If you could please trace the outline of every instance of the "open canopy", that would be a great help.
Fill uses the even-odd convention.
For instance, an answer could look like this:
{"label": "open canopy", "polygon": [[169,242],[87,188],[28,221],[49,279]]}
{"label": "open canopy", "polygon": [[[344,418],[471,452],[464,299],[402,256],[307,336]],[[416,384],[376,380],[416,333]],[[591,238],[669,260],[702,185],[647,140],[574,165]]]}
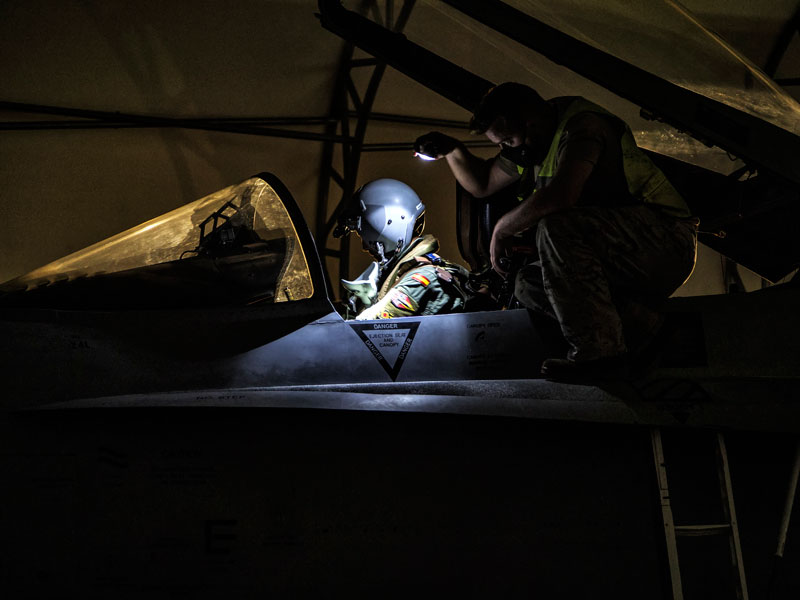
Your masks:
{"label": "open canopy", "polygon": [[285,203],[293,201],[280,195],[276,187],[261,177],[253,177],[239,184],[228,187],[44,266],[0,286],[0,304],[69,308],[165,308],[251,305],[307,299],[314,295],[314,285],[301,239]]}
{"label": "open canopy", "polygon": [[[559,2],[540,0],[507,0],[507,4],[570,36],[675,84],[748,113],[796,134],[800,134],[800,105],[760,69],[719,36],[709,29],[682,4],[674,0],[566,0]],[[519,60],[533,77],[556,89],[570,85],[555,78],[551,70],[525,56],[509,42],[501,42],[495,34],[488,34],[492,44],[511,59]],[[472,22],[456,9],[441,2],[431,2],[435,7],[458,25],[478,35],[485,35]],[[463,3],[453,2],[456,7]]]}
{"label": "open canopy", "polygon": [[[800,105],[775,82],[676,1],[577,0],[555,3],[538,0],[526,0],[474,2],[453,0],[430,3],[448,23],[448,36],[415,35],[412,21],[408,37],[446,58],[455,57],[462,67],[498,82],[498,74],[481,72],[482,55],[488,51],[501,54],[509,64],[509,75],[537,88],[543,96],[584,95],[618,113],[630,123],[642,147],[727,174],[739,166],[729,155],[775,170],[800,183],[800,170],[779,164],[781,155],[767,157],[777,143],[800,150]],[[721,105],[701,105],[675,96],[664,81]],[[466,47],[481,39],[481,46],[465,60],[453,50],[459,47],[458,36]],[[728,106],[735,111],[710,114]],[[626,107],[620,105],[620,97],[632,102]],[[644,109],[650,120],[640,117],[640,109]],[[652,119],[668,121],[673,127]]]}

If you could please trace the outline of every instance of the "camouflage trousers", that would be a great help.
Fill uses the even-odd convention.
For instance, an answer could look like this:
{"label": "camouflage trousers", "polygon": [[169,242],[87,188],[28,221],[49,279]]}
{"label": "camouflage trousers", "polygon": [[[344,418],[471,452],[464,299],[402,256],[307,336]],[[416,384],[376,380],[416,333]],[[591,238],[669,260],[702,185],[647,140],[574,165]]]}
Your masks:
{"label": "camouflage trousers", "polygon": [[539,258],[518,270],[515,282],[515,295],[522,304],[533,311],[556,319],[569,348],[567,358],[578,361],[618,355],[637,348],[660,327],[664,317],[657,311],[658,305],[671,295],[690,275],[695,265],[697,220],[672,218],[656,209],[641,205],[614,208],[596,207],[577,207],[540,219],[534,235]]}

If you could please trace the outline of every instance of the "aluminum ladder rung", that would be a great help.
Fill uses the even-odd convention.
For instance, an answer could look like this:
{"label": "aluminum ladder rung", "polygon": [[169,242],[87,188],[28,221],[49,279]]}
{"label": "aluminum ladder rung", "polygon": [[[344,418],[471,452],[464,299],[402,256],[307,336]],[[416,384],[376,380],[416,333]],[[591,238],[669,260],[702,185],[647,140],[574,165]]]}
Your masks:
{"label": "aluminum ladder rung", "polygon": [[731,525],[727,523],[720,524],[692,525],[674,526],[675,536],[686,537],[691,537],[730,534]]}

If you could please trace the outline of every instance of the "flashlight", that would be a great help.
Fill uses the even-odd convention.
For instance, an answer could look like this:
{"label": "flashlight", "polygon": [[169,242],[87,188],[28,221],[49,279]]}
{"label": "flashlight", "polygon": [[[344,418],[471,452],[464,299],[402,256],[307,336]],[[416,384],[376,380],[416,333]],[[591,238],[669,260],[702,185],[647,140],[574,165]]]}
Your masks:
{"label": "flashlight", "polygon": [[427,161],[432,161],[437,159],[433,156],[430,156],[426,154],[422,153],[418,151],[414,151],[414,156],[422,160]]}

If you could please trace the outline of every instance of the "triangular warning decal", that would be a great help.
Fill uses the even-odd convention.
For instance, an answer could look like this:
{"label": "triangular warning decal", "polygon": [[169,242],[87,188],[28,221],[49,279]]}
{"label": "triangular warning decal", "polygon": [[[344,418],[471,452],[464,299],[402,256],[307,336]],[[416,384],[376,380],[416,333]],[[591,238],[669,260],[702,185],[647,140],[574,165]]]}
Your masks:
{"label": "triangular warning decal", "polygon": [[407,356],[419,325],[419,321],[411,322],[404,321],[400,322],[389,320],[382,320],[378,322],[358,323],[350,323],[350,325],[390,376],[393,381],[395,381]]}

